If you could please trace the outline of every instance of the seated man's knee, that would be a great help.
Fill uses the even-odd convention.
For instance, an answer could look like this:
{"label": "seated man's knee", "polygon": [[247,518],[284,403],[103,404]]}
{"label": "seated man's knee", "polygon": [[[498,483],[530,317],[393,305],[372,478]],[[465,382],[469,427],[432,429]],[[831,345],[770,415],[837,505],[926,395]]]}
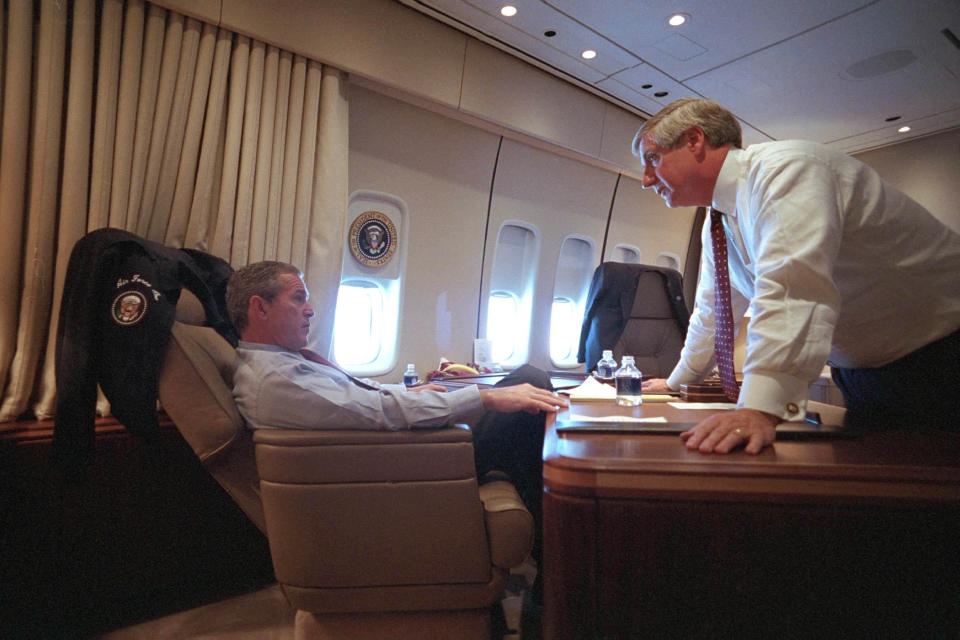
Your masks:
{"label": "seated man's knee", "polygon": [[525,364],[514,370],[500,381],[496,386],[509,386],[523,384],[529,384],[538,388],[544,389],[553,390],[549,374],[529,364]]}

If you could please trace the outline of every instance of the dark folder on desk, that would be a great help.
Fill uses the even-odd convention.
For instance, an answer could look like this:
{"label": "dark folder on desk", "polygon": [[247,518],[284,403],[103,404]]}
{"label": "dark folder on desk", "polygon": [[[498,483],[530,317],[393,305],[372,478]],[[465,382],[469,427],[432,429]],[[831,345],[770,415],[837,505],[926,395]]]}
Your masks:
{"label": "dark folder on desk", "polygon": [[[664,423],[618,422],[562,421],[558,421],[556,428],[557,432],[653,434],[678,434],[691,428],[700,422],[670,422]],[[778,425],[776,431],[776,439],[781,440],[807,440],[857,437],[863,435],[861,431],[838,425],[812,424],[808,422],[786,422]]]}

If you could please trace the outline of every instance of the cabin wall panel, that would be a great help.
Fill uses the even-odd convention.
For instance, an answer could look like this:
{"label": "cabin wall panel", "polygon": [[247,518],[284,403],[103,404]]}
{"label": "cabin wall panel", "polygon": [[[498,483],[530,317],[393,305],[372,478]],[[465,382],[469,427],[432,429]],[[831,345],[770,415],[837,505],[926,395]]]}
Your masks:
{"label": "cabin wall panel", "polygon": [[456,107],[459,102],[466,35],[394,2],[379,0],[284,0],[280,2],[265,2],[261,0],[223,0],[222,26],[325,63],[431,99],[443,104]]}
{"label": "cabin wall panel", "polygon": [[480,320],[481,334],[486,330],[486,304],[490,291],[490,276],[495,247],[496,235],[505,220],[519,220],[533,224],[540,232],[540,252],[533,306],[533,322],[530,340],[529,363],[544,369],[553,369],[549,356],[549,330],[555,277],[560,248],[565,237],[572,234],[587,236],[595,242],[595,267],[598,263],[617,174],[506,139],[501,151],[492,195],[490,228],[486,251]]}
{"label": "cabin wall panel", "polygon": [[460,109],[466,113],[488,118],[511,128],[594,157],[599,157],[606,104],[603,100],[563,82],[544,72],[488,45],[471,38],[467,42]]}
{"label": "cabin wall panel", "polygon": [[855,157],[877,170],[883,178],[924,206],[942,222],[960,234],[960,128],[859,154]]}
{"label": "cabin wall panel", "polygon": [[478,297],[490,188],[500,137],[356,86],[351,87],[350,133],[350,190],[369,189],[393,194],[405,200],[409,213],[407,258],[398,347],[399,359],[396,368],[380,377],[382,381],[397,382],[406,363],[414,362],[421,377],[437,366],[441,355],[458,362],[470,362],[477,323]]}
{"label": "cabin wall panel", "polygon": [[625,175],[620,180],[611,217],[604,260],[612,260],[614,248],[618,243],[632,244],[641,249],[641,263],[653,265],[661,252],[670,252],[678,255],[682,266],[685,260],[694,217],[696,213],[696,207],[668,209],[657,194],[650,190],[643,190],[640,182]]}
{"label": "cabin wall panel", "polygon": [[639,159],[632,155],[631,148],[633,137],[642,125],[644,121],[639,117],[611,104],[607,104],[604,119],[600,154],[600,158],[626,170],[625,173],[638,179],[642,178],[643,168]]}

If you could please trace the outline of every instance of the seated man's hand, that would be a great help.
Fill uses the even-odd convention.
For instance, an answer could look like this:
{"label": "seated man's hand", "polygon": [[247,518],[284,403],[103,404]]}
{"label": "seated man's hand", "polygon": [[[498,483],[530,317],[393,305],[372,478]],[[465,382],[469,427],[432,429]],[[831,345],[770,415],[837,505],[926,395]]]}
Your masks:
{"label": "seated man's hand", "polygon": [[533,414],[541,412],[556,412],[562,407],[568,406],[568,400],[553,392],[538,388],[528,384],[518,385],[494,388],[480,391],[482,401],[486,409],[506,413],[521,411]]}
{"label": "seated man's hand", "polygon": [[756,455],[765,447],[773,443],[775,436],[775,427],[782,420],[771,414],[751,409],[739,409],[731,411],[726,411],[710,416],[691,429],[681,433],[681,438],[685,441],[687,449],[696,449],[703,453],[727,453],[741,445],[746,445],[745,452]]}
{"label": "seated man's hand", "polygon": [[652,393],[667,393],[673,390],[668,387],[666,379],[660,378],[653,378],[642,382],[642,391]]}
{"label": "seated man's hand", "polygon": [[426,383],[407,388],[408,391],[417,393],[425,391],[429,391],[446,392],[447,388],[441,385],[433,383]]}

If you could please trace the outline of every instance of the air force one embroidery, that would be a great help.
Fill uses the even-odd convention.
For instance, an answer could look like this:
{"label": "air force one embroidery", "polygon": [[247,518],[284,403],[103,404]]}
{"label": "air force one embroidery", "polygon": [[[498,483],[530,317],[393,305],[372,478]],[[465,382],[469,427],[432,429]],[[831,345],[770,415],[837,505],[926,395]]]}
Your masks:
{"label": "air force one embroidery", "polygon": [[111,309],[111,316],[116,323],[122,326],[131,326],[140,322],[143,318],[146,312],[148,305],[146,298],[138,291],[129,290],[121,293],[114,299]]}
{"label": "air force one embroidery", "polygon": [[380,267],[387,263],[393,256],[397,248],[396,228],[392,220],[383,213],[376,211],[367,211],[358,216],[351,225],[349,235],[351,253],[358,262],[369,267]]}

